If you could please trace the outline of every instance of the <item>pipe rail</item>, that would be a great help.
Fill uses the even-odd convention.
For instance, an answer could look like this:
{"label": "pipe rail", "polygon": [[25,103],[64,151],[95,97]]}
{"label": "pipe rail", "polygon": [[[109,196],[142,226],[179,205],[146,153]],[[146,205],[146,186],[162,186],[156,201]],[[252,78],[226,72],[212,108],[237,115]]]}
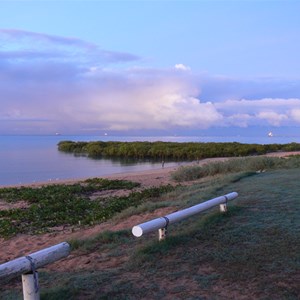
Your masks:
{"label": "pipe rail", "polygon": [[[9,279],[17,276],[22,275],[23,294],[24,300],[40,300],[38,277],[37,269],[44,266],[66,257],[70,254],[70,245],[65,242],[59,244],[46,248],[23,257],[18,258],[0,265],[0,279],[4,278]],[[234,192],[222,196],[218,197],[196,205],[167,215],[163,217],[157,218],[141,224],[137,225],[132,228],[132,232],[134,236],[139,237],[147,233],[157,230],[159,230],[159,240],[163,240],[166,236],[166,229],[171,224],[182,220],[206,210],[219,204],[221,212],[227,212],[227,202],[234,199],[238,196],[238,193]]]}
{"label": "pipe rail", "polygon": [[67,242],[62,242],[62,243],[52,246],[22,257],[13,260],[0,265],[0,279],[4,278],[9,279],[13,278],[19,275],[22,275],[23,293],[24,300],[36,300],[40,299],[39,292],[38,276],[37,269],[44,266],[52,263],[63,258],[68,256],[70,252],[70,246]]}
{"label": "pipe rail", "polygon": [[233,192],[222,196],[218,197],[196,205],[173,213],[167,215],[163,217],[157,218],[144,223],[138,224],[132,228],[132,234],[137,237],[141,237],[144,234],[155,231],[155,230],[159,230],[159,240],[163,240],[166,235],[166,230],[169,225],[173,223],[178,222],[189,217],[204,211],[208,209],[217,205],[220,205],[220,212],[227,212],[227,202],[234,199],[238,196],[238,192]]}

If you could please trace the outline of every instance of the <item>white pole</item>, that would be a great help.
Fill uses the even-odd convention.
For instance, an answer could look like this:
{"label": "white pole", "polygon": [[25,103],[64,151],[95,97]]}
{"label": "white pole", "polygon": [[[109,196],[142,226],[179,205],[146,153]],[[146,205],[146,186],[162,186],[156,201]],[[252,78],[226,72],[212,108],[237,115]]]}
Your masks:
{"label": "white pole", "polygon": [[17,276],[22,274],[22,278],[23,294],[24,300],[39,300],[40,298],[37,268],[42,267],[56,261],[60,259],[68,256],[70,252],[70,245],[65,242],[49,247],[33,253],[27,256],[21,257],[0,265],[0,279],[3,278],[9,279]]}
{"label": "white pole", "polygon": [[159,241],[164,240],[166,237],[166,232],[167,234],[166,230],[167,232],[166,228],[161,228],[158,230],[159,234]]}
{"label": "white pole", "polygon": [[223,213],[227,212],[227,204],[226,203],[224,204],[220,204],[220,212],[225,212]]}
{"label": "white pole", "polygon": [[34,273],[22,274],[22,278],[23,294],[23,299],[26,300],[40,300],[40,295],[38,285],[38,273],[36,272]]}
{"label": "white pole", "polygon": [[60,259],[68,256],[70,252],[70,245],[65,242],[58,244],[41,250],[33,253],[25,257],[21,257],[0,265],[0,278],[12,278],[17,276],[23,274],[30,272],[34,272],[33,267],[36,271],[39,268],[56,261]]}
{"label": "white pole", "polygon": [[215,198],[199,204],[170,214],[160,218],[154,219],[150,221],[137,225],[132,228],[132,232],[134,236],[139,237],[147,233],[166,227],[170,224],[177,222],[206,210],[214,206],[221,204],[226,204],[227,201],[235,199],[239,195],[235,191],[226,195]]}

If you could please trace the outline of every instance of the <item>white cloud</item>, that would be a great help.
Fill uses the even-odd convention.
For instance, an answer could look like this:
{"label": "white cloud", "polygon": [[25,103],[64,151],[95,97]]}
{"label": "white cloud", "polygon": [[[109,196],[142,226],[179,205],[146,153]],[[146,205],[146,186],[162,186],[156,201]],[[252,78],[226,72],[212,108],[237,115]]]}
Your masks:
{"label": "white cloud", "polygon": [[[226,122],[230,125],[234,124],[242,127],[254,125],[267,125],[269,124],[273,126],[289,125],[293,125],[293,120],[297,120],[298,112],[300,109],[300,99],[294,98],[290,99],[270,98],[265,98],[261,99],[255,99],[251,100],[247,99],[237,100],[229,100],[222,102],[215,103],[216,108],[225,118]],[[244,115],[244,119],[240,117]],[[241,126],[237,124],[240,122]]]}
{"label": "white cloud", "polygon": [[298,108],[291,109],[290,114],[291,118],[297,122],[300,123],[300,107]]}
{"label": "white cloud", "polygon": [[257,117],[260,119],[266,120],[268,123],[274,126],[279,126],[283,123],[282,122],[288,119],[288,116],[285,114],[275,113],[277,112],[271,111],[262,111],[258,113]]}
{"label": "white cloud", "polygon": [[192,69],[190,67],[186,66],[183,64],[175,64],[175,69],[185,71],[189,71]]}
{"label": "white cloud", "polygon": [[253,118],[251,115],[243,113],[244,114],[235,114],[229,115],[226,119],[229,126],[234,126],[246,128]]}
{"label": "white cloud", "polygon": [[[195,128],[207,128],[222,118],[211,103],[202,103],[191,94],[195,91],[186,78],[178,77],[174,73],[162,70],[163,75],[162,77],[159,70],[146,70],[133,72],[123,74],[119,73],[114,76],[113,75],[106,81],[105,85],[101,85],[97,80],[102,80],[102,76],[95,78],[92,88],[89,93],[85,94],[85,102],[78,101],[75,106],[69,106],[67,110],[72,118],[76,116],[79,121],[84,123],[89,122],[101,124],[105,129],[109,130],[148,129],[165,129],[177,127]],[[82,106],[78,114],[77,111],[79,106]]]}
{"label": "white cloud", "polygon": [[[64,49],[60,55],[51,56],[51,49],[48,49],[49,55],[28,55],[20,43],[17,56],[14,50],[6,52],[6,68],[0,69],[0,93],[2,101],[2,114],[0,120],[5,121],[7,126],[1,127],[5,130],[13,123],[16,129],[26,122],[26,128],[36,129],[43,122],[42,129],[53,131],[78,131],[84,128],[101,128],[105,130],[130,130],[184,128],[207,128],[223,118],[211,103],[202,103],[196,98],[199,91],[193,77],[188,73],[178,72],[172,68],[168,69],[154,69],[137,67],[126,69],[119,69],[114,67],[114,58],[108,58],[102,67],[97,60],[89,61],[91,52],[83,53],[88,48],[84,42],[71,40],[71,48]],[[19,35],[27,40],[39,39],[43,42],[58,44],[64,46],[68,45],[69,40],[18,32],[9,32],[11,38],[15,38]],[[65,54],[72,50],[75,45],[80,51],[70,60],[65,58]],[[107,56],[112,55],[116,60],[127,61],[124,57],[114,52],[106,51]],[[34,52],[39,54],[44,47],[37,47]],[[23,57],[18,61],[12,61],[11,57]],[[31,59],[35,57],[42,59]],[[88,61],[85,56],[89,57]]]}
{"label": "white cloud", "polygon": [[69,61],[76,61],[78,65],[85,65],[92,62],[102,65],[106,63],[114,63],[135,61],[140,60],[138,56],[129,53],[114,51],[110,51],[102,49],[97,45],[77,38],[64,37],[13,29],[0,29],[0,37],[5,43],[5,47],[0,53],[0,58],[8,60],[12,62],[21,60],[23,62],[33,60],[40,60]]}
{"label": "white cloud", "polygon": [[[0,51],[0,88],[1,110],[0,115],[1,133],[13,130],[24,130],[52,132],[76,132],[93,128],[101,130],[123,130],[180,129],[193,130],[204,129],[216,126],[234,126],[245,127],[256,125],[290,126],[300,123],[300,98],[266,97],[256,98],[236,97],[243,94],[241,90],[248,90],[254,85],[218,76],[215,76],[213,80],[204,74],[196,75],[189,72],[190,68],[182,64],[178,64],[168,69],[156,69],[137,66],[125,69],[118,67],[116,63],[132,61],[136,64],[138,60],[137,56],[126,53],[102,50],[96,45],[79,40],[20,31],[0,31],[6,40],[5,49]],[[233,83],[229,91],[237,91],[234,97],[224,99],[223,88],[229,83]],[[207,88],[216,91],[217,99],[207,97]]]}

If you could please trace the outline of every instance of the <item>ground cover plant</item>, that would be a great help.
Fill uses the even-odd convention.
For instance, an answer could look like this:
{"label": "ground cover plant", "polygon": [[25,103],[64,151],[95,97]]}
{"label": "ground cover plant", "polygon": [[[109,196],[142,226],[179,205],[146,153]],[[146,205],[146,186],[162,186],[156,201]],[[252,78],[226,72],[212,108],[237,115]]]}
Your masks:
{"label": "ground cover plant", "polygon": [[150,197],[156,197],[163,193],[174,188],[168,187],[152,188],[140,191],[132,191],[128,196],[124,196],[103,198],[102,197],[91,200],[90,197],[93,193],[105,190],[117,190],[122,189],[132,190],[140,185],[137,183],[127,181],[93,178],[80,183],[67,185],[50,185],[37,188],[31,187],[9,188],[4,188],[0,189],[0,199],[11,203],[15,203],[19,201],[25,201],[29,205],[26,207],[9,209],[0,211],[0,237],[8,238],[18,233],[29,233],[33,234],[45,232],[51,228],[57,226],[86,225],[91,225],[108,220],[117,213],[131,206],[137,206]]}
{"label": "ground cover plant", "polygon": [[[172,224],[168,229],[168,238],[162,242],[157,242],[157,232],[141,238],[134,238],[128,230],[113,232],[108,231],[86,239],[71,240],[73,257],[63,270],[49,269],[40,270],[41,298],[46,299],[214,299],[300,299],[300,224],[299,220],[300,206],[300,193],[299,168],[295,168],[290,165],[284,168],[268,170],[264,172],[241,172],[218,175],[203,178],[189,186],[183,186],[159,196],[154,200],[180,208],[187,207],[229,192],[236,191],[240,194],[237,199],[229,203],[228,213],[222,215],[216,208],[177,224]],[[0,299],[21,299],[20,282],[14,284],[0,285]],[[87,263],[79,265],[71,262],[82,257]]]}

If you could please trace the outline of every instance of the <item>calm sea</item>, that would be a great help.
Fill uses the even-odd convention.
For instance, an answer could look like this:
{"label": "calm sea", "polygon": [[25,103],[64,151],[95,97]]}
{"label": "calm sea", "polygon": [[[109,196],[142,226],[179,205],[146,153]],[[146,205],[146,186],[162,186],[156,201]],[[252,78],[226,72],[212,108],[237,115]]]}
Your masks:
{"label": "calm sea", "polygon": [[[77,179],[107,175],[119,173],[131,172],[161,168],[161,163],[157,162],[137,161],[127,161],[103,159],[92,159],[82,156],[77,157],[71,154],[62,153],[57,150],[57,146],[58,142],[63,140],[82,141],[94,141],[98,140],[107,141],[162,141],[185,142],[191,141],[196,142],[226,142],[257,143],[262,144],[300,142],[300,138],[293,139],[289,137],[270,137],[254,138],[235,136],[237,137],[132,137],[101,136],[0,136],[0,186],[16,184],[25,184],[37,182],[53,182],[64,179]],[[178,163],[170,163],[165,163],[165,167],[177,165]]]}

